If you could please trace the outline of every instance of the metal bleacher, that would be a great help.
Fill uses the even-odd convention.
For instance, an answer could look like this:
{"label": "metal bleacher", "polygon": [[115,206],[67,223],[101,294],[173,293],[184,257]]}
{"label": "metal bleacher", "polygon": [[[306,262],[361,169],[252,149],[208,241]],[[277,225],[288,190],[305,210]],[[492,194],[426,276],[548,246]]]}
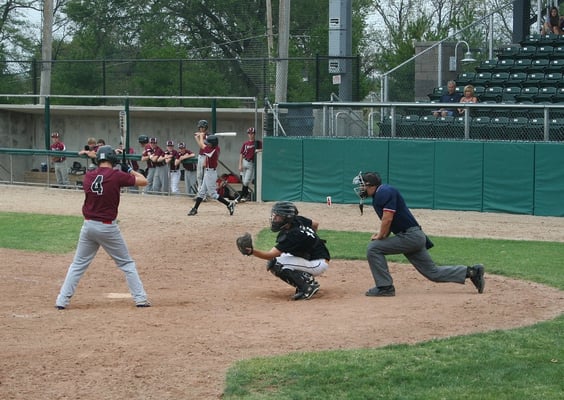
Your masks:
{"label": "metal bleacher", "polygon": [[[421,113],[418,120],[412,118],[406,122],[400,115],[398,125],[402,127],[401,136],[411,135],[415,137],[428,136],[457,139],[548,141],[564,141],[564,35],[549,35],[532,34],[525,37],[519,45],[508,45],[497,50],[495,59],[488,59],[480,62],[473,72],[464,72],[459,74],[456,79],[458,91],[466,85],[474,85],[478,104],[465,105],[466,115],[455,115],[451,118],[426,116],[423,123]],[[437,87],[428,95],[432,102],[437,103],[445,88]],[[466,124],[466,134],[461,134],[464,130]]]}

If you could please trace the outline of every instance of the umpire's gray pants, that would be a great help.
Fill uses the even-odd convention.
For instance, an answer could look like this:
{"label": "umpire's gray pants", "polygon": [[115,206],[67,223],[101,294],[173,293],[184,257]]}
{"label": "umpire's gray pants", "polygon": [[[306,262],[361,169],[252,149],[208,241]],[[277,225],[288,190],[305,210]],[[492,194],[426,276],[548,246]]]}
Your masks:
{"label": "umpire's gray pants", "polygon": [[388,264],[385,256],[392,254],[403,254],[417,270],[420,273],[428,279],[434,282],[452,282],[464,284],[466,278],[467,266],[462,265],[437,267],[425,247],[426,239],[425,233],[418,227],[413,227],[402,233],[397,234],[381,240],[374,240],[369,243],[367,247],[367,259],[374,279],[378,287],[393,285],[393,279],[389,271]]}

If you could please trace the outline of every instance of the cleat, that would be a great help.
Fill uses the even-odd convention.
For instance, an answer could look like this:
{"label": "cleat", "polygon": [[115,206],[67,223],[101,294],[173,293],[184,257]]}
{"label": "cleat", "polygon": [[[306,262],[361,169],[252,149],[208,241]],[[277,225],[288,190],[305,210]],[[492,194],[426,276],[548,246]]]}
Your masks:
{"label": "cleat", "polygon": [[236,203],[232,201],[227,205],[228,211],[229,209],[229,214],[232,216],[234,213],[235,209],[235,205]]}
{"label": "cleat", "polygon": [[472,282],[480,294],[483,293],[485,284],[484,275],[484,266],[481,264],[477,264],[470,267],[469,268],[469,272],[470,278]]}
{"label": "cleat", "polygon": [[392,286],[386,287],[375,287],[368,290],[365,294],[366,296],[377,297],[391,297],[395,296],[395,289],[393,285]]}
{"label": "cleat", "polygon": [[311,284],[307,287],[307,288],[305,292],[297,291],[295,295],[293,297],[294,300],[308,300],[312,298],[319,289],[319,285]]}
{"label": "cleat", "polygon": [[54,307],[58,310],[65,310],[65,308],[66,307],[57,305]]}
{"label": "cleat", "polygon": [[136,303],[136,307],[141,308],[145,308],[150,307],[152,306],[150,302],[151,301],[146,300],[146,301],[138,303]]}
{"label": "cleat", "polygon": [[197,214],[197,210],[194,208],[192,208],[188,213],[187,215],[189,216],[193,216]]}

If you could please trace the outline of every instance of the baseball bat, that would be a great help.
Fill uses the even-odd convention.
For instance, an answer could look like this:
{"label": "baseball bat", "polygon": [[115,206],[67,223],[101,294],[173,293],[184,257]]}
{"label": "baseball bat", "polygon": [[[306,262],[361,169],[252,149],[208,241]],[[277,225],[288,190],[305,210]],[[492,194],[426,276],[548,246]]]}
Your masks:
{"label": "baseball bat", "polygon": [[125,163],[126,159],[126,140],[127,126],[126,111],[120,111],[119,114],[119,120],[121,137],[121,141],[123,146],[122,157],[122,162]]}
{"label": "baseball bat", "polygon": [[219,133],[214,133],[214,135],[219,136],[236,136],[237,134],[237,132],[217,132]]}

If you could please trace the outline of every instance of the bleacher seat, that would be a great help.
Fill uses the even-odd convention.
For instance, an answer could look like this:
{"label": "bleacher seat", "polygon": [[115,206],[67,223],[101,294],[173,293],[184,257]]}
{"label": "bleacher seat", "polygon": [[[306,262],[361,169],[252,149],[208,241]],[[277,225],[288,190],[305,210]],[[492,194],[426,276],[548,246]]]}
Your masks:
{"label": "bleacher seat", "polygon": [[[455,117],[453,116],[446,116],[444,117],[440,117],[435,120],[433,126],[434,136],[438,138],[448,138],[455,137],[455,133],[456,129],[453,125]],[[463,135],[463,130],[462,133]]]}
{"label": "bleacher seat", "polygon": [[564,59],[551,59],[545,69],[545,73],[551,73],[553,72],[558,73],[562,73],[564,70]]}
{"label": "bleacher seat", "polygon": [[508,59],[514,60],[515,55],[519,53],[520,47],[515,45],[507,45],[509,46],[502,47],[497,50],[496,53],[499,60]]}
{"label": "bleacher seat", "polygon": [[549,140],[552,141],[563,141],[564,139],[564,118],[551,118],[549,122]]}
{"label": "bleacher seat", "polygon": [[509,74],[514,64],[514,60],[512,59],[500,59],[495,66],[492,71],[492,73],[499,72],[505,72]]}
{"label": "bleacher seat", "polygon": [[428,94],[428,98],[429,97],[431,101],[439,101],[441,96],[445,93],[446,89],[446,87],[445,87],[439,86],[441,87],[436,87],[434,88],[432,93]]}
{"label": "bleacher seat", "polygon": [[505,81],[505,86],[521,86],[521,85],[525,80],[526,82],[527,74],[524,72],[514,72],[509,75],[509,78]]}
{"label": "bleacher seat", "polygon": [[558,47],[554,47],[553,52],[550,58],[551,60],[558,59],[564,59],[564,46],[556,46]]}
{"label": "bleacher seat", "polygon": [[523,140],[543,140],[544,136],[544,118],[540,117],[535,117],[529,119],[527,124],[523,128]]}
{"label": "bleacher seat", "polygon": [[480,62],[480,63],[476,68],[477,73],[484,72],[489,72],[491,73],[495,68],[499,60],[495,59],[488,59]]}
{"label": "bleacher seat", "polygon": [[534,86],[529,86],[531,87],[523,87],[520,94],[516,96],[516,101],[519,102],[534,102],[534,98],[538,93],[538,87]]}
{"label": "bleacher seat", "polygon": [[536,46],[532,46],[528,45],[530,46],[522,46],[519,51],[514,57],[515,60],[520,59],[533,59],[536,53]]}
{"label": "bleacher seat", "polygon": [[507,134],[506,129],[509,124],[509,117],[500,116],[496,117],[490,119],[490,129],[488,133],[487,139],[507,139]]}
{"label": "bleacher seat", "polygon": [[553,33],[546,33],[548,34],[541,35],[539,36],[537,44],[538,46],[549,45],[553,45],[557,43],[558,43],[558,37],[560,36]]}
{"label": "bleacher seat", "polygon": [[552,99],[553,102],[556,103],[564,103],[564,87],[560,87],[555,94]]}
{"label": "bleacher seat", "polygon": [[547,58],[541,58],[537,59],[534,59],[528,69],[529,73],[537,72],[541,73],[545,73],[546,68],[550,65],[549,64],[550,60]]}
{"label": "bleacher seat", "polygon": [[551,103],[553,99],[553,97],[557,92],[557,88],[554,86],[546,86],[548,87],[543,87],[539,89],[538,94],[533,97],[533,101],[536,103],[550,102]]}
{"label": "bleacher seat", "polygon": [[537,46],[539,43],[540,39],[540,35],[538,34],[528,34],[530,35],[526,35],[524,39],[520,42],[521,46]]}
{"label": "bleacher seat", "polygon": [[553,46],[551,45],[541,45],[537,46],[535,54],[533,58],[537,59],[538,58],[550,58],[553,52]]}
{"label": "bleacher seat", "polygon": [[434,137],[433,126],[437,119],[437,118],[432,115],[424,115],[420,116],[419,120],[414,130],[414,136],[424,138]]}
{"label": "bleacher seat", "polygon": [[414,137],[416,133],[416,126],[419,121],[420,116],[411,114],[403,117],[398,121],[397,126],[397,137]]}
{"label": "bleacher seat", "polygon": [[[380,136],[385,137],[391,137],[392,119],[391,115],[390,115],[383,119],[384,120],[379,123],[380,132]],[[396,130],[399,123],[399,121],[401,121],[402,116],[396,114],[395,116]]]}
{"label": "bleacher seat", "polygon": [[492,73],[490,72],[480,72],[475,75],[473,82],[475,86],[486,86],[488,85],[491,78]]}
{"label": "bleacher seat", "polygon": [[504,87],[502,96],[501,101],[504,102],[516,102],[516,96],[520,94],[521,90],[521,86],[508,86]]}
{"label": "bleacher seat", "polygon": [[485,92],[480,96],[480,102],[486,101],[490,101],[501,102],[503,94],[503,87],[499,86],[491,86],[486,88]]}
{"label": "bleacher seat", "polygon": [[532,60],[531,58],[519,58],[521,59],[516,59],[512,67],[511,71],[512,73],[517,72],[523,72],[527,73],[530,66],[531,66]]}
{"label": "bleacher seat", "polygon": [[471,124],[470,135],[471,139],[486,139],[489,137],[490,123],[491,118],[487,116],[478,116],[473,118]]}
{"label": "bleacher seat", "polygon": [[464,72],[457,75],[456,82],[459,85],[466,86],[464,85],[470,84],[472,83],[474,78],[476,74],[475,72]]}
{"label": "bleacher seat", "polygon": [[527,74],[527,76],[526,80],[521,83],[521,87],[538,87],[539,83],[543,81],[544,79],[545,74],[544,73],[534,72],[536,73],[531,73]]}
{"label": "bleacher seat", "polygon": [[505,139],[516,140],[526,140],[525,135],[525,130],[529,122],[529,118],[522,116],[515,117],[509,118],[505,126],[506,137],[504,137]]}
{"label": "bleacher seat", "polygon": [[549,72],[551,73],[546,73],[543,80],[539,83],[539,87],[550,86],[559,87],[560,85],[564,85],[563,78],[564,80],[563,75],[562,73],[554,72]]}
{"label": "bleacher seat", "polygon": [[491,85],[498,86],[504,86],[506,81],[509,79],[510,74],[507,72],[495,72],[497,73],[493,73],[489,82]]}

